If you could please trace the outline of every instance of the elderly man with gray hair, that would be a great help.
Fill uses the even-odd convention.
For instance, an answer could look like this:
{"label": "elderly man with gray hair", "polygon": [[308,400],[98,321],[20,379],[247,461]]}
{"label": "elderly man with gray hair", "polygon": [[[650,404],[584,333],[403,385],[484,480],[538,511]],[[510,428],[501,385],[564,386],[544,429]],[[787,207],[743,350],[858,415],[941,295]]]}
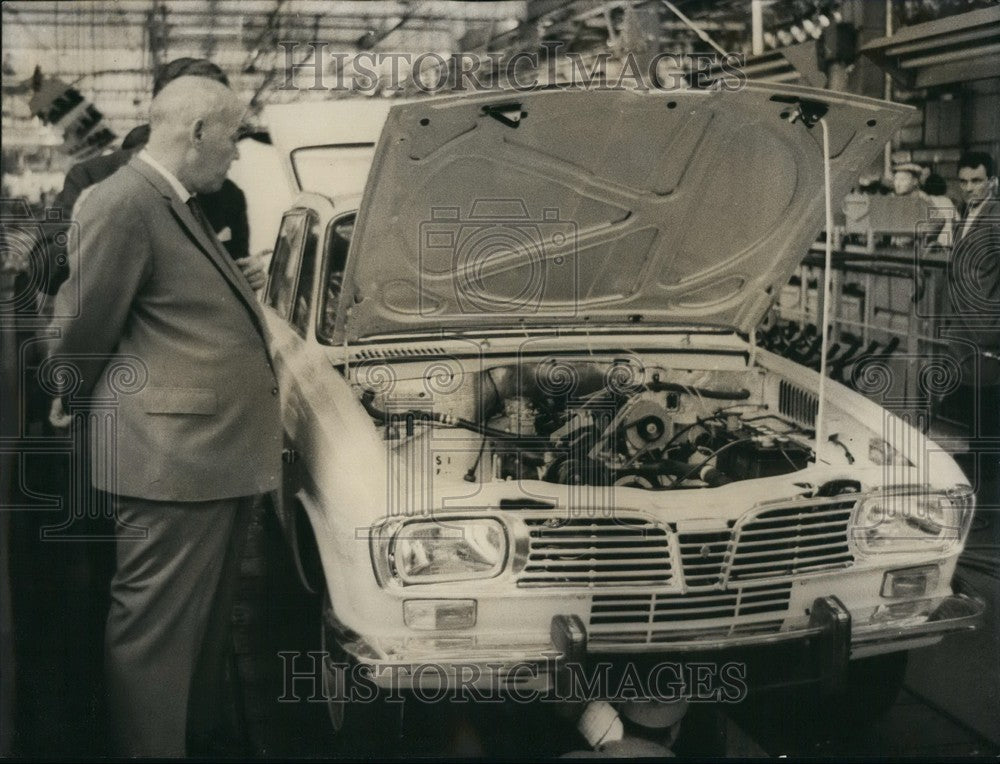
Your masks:
{"label": "elderly man with gray hair", "polygon": [[[94,486],[110,495],[118,522],[117,562],[105,640],[107,688],[115,754],[130,756],[182,756],[189,753],[189,722],[197,720],[203,733],[218,712],[222,651],[242,542],[254,497],[279,485],[281,442],[278,388],[267,346],[265,324],[250,285],[219,242],[192,194],[218,190],[237,154],[236,142],[244,108],[229,87],[204,77],[183,76],[169,83],[152,101],[149,144],[123,168],[99,184],[78,207],[80,263],[57,295],[56,316],[76,315],[60,323],[52,355],[74,362],[77,372],[76,400],[114,402],[114,413],[95,429],[91,442]],[[133,384],[126,391],[115,381],[115,372],[128,367]]]}

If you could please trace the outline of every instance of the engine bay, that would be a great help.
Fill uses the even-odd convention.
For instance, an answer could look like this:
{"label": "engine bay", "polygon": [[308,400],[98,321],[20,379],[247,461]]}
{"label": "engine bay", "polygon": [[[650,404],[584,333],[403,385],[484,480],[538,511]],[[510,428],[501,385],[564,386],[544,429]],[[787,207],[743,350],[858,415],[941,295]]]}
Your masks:
{"label": "engine bay", "polygon": [[[436,364],[431,377],[395,373],[392,389],[380,391],[360,380],[356,385],[363,405],[393,449],[415,448],[433,430],[456,430],[469,446],[436,460],[437,472],[473,482],[500,480],[538,480],[559,484],[636,487],[651,490],[715,487],[738,481],[791,473],[805,468],[813,456],[813,430],[776,411],[774,386],[761,370],[715,371],[680,370],[613,359],[605,362],[557,357],[538,362],[500,364],[471,373]],[[437,392],[429,393],[428,379],[437,380]]]}

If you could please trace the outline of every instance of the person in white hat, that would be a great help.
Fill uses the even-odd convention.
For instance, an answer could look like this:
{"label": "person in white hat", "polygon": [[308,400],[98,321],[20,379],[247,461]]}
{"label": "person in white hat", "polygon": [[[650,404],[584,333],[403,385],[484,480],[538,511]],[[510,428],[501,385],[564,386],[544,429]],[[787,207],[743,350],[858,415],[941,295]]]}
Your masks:
{"label": "person in white hat", "polygon": [[665,758],[674,756],[671,747],[675,743],[680,730],[681,721],[687,712],[689,703],[683,698],[669,701],[645,698],[619,700],[613,704],[604,700],[593,700],[586,705],[577,723],[578,730],[590,746],[592,750],[579,750],[564,754],[563,758],[643,758],[648,757]]}
{"label": "person in white hat", "polygon": [[[927,206],[927,222],[934,222],[940,225],[929,238],[929,243],[936,243],[942,246],[949,246],[951,242],[951,231],[953,223],[957,216],[957,211],[953,202],[946,196],[931,196],[922,190],[921,183],[930,174],[928,169],[915,162],[900,163],[894,167],[893,182],[894,194],[898,197],[919,197]],[[912,244],[912,239],[904,239],[893,243],[907,245]]]}
{"label": "person in white hat", "polygon": [[924,168],[919,164],[910,162],[898,164],[894,167],[893,178],[893,188],[895,196],[909,196],[913,194],[921,195],[920,186],[921,178]]}

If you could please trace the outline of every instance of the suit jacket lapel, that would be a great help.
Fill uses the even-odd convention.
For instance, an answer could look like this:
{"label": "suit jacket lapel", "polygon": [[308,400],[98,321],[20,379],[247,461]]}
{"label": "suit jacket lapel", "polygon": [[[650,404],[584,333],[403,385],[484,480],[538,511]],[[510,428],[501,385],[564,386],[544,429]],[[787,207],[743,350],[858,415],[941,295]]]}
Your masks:
{"label": "suit jacket lapel", "polygon": [[[954,237],[953,246],[957,244],[976,229],[977,225],[995,224],[998,217],[1000,217],[1000,201],[993,199],[986,199],[978,209],[975,217],[969,224],[969,211],[967,210],[957,225],[957,231]],[[968,230],[965,229],[968,223]]]}
{"label": "suit jacket lapel", "polygon": [[211,235],[206,228],[209,224],[207,220],[199,221],[190,207],[171,194],[170,199],[171,209],[188,234],[210,258],[216,266],[226,274],[240,290],[244,297],[256,303],[256,299],[245,278],[228,253],[217,240],[215,236]]}
{"label": "suit jacket lapel", "polygon": [[134,157],[128,164],[156,187],[169,203],[173,214],[187,235],[205,254],[228,282],[250,311],[259,331],[263,334],[263,318],[258,301],[247,280],[215,237],[210,235],[203,225],[198,221],[190,208],[178,198],[164,177],[140,159]]}

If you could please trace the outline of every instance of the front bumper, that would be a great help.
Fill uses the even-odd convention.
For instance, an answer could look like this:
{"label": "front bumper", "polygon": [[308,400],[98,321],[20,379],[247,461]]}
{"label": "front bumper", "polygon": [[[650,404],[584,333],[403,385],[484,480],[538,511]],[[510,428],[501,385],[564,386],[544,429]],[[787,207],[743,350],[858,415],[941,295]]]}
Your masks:
{"label": "front bumper", "polygon": [[425,688],[509,687],[547,690],[566,667],[629,662],[648,666],[659,660],[693,663],[702,660],[745,659],[767,665],[768,685],[820,682],[834,688],[842,684],[849,659],[935,643],[946,634],[974,629],[985,608],[981,597],[956,576],[954,594],[882,605],[859,612],[849,612],[835,596],[818,597],[805,617],[786,620],[780,628],[770,632],[740,631],[749,624],[737,623],[722,629],[708,628],[665,631],[643,642],[605,635],[592,639],[580,617],[558,615],[552,618],[549,643],[501,645],[480,637],[457,634],[427,635],[394,642],[369,639],[348,632],[331,619],[325,624],[349,663],[363,667],[367,678],[378,687],[397,689]]}

